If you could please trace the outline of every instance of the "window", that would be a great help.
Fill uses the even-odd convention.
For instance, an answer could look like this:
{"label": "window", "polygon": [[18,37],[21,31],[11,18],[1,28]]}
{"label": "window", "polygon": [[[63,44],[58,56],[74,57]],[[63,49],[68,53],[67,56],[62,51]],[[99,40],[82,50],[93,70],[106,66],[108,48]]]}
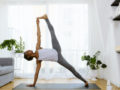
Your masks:
{"label": "window", "polygon": [[[82,62],[81,59],[81,55],[83,55],[83,53],[88,51],[88,5],[86,4],[50,4],[46,5],[13,5],[8,7],[8,17],[9,21],[8,23],[9,29],[13,32],[12,37],[18,40],[20,36],[22,37],[25,42],[26,51],[28,49],[30,49],[35,50],[36,40],[36,17],[41,16],[46,13],[47,13],[48,16],[51,22],[54,27],[56,34],[62,48],[62,51],[63,55],[70,64],[71,64],[79,71],[83,74],[85,74],[81,72],[86,68],[85,62]],[[70,72],[63,67],[53,62],[44,62],[42,66],[40,77],[47,77],[46,75],[50,74],[52,78],[53,77],[61,77],[60,73],[63,72],[67,72],[63,74],[62,75],[63,77],[67,76],[68,77],[73,77]],[[42,37],[42,47],[45,48],[51,48],[51,40],[49,31],[46,29],[48,29],[46,24],[43,19],[42,21],[41,19],[40,24],[41,31]],[[35,71],[35,60],[31,62],[27,62],[26,60],[22,59],[22,66],[19,71],[21,71],[22,72],[18,75],[21,75],[21,77],[25,76],[29,74],[29,76],[33,76],[33,75]],[[47,63],[47,67],[46,65]],[[59,76],[58,74],[59,72]]]}

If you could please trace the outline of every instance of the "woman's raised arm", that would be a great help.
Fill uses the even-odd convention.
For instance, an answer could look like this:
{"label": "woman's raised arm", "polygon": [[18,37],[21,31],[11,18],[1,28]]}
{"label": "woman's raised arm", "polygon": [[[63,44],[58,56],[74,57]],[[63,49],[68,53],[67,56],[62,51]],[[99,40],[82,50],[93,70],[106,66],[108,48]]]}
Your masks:
{"label": "woman's raised arm", "polygon": [[41,34],[39,24],[39,18],[36,19],[37,29],[37,41],[36,46],[36,50],[41,49],[40,47],[41,43]]}

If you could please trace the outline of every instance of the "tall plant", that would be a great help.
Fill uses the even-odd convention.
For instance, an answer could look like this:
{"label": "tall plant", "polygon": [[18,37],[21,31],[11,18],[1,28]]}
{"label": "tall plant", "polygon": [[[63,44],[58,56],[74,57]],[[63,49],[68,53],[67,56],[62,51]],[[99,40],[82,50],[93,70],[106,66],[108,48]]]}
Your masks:
{"label": "tall plant", "polygon": [[16,53],[20,53],[24,52],[24,47],[25,49],[24,41],[23,43],[22,37],[20,37],[20,41],[16,43],[15,50]]}
{"label": "tall plant", "polygon": [[106,68],[108,66],[100,61],[102,60],[97,60],[97,58],[100,54],[102,52],[98,51],[92,56],[88,55],[86,55],[86,53],[81,57],[82,61],[87,61],[87,66],[88,66],[93,70],[97,70],[101,68]]}

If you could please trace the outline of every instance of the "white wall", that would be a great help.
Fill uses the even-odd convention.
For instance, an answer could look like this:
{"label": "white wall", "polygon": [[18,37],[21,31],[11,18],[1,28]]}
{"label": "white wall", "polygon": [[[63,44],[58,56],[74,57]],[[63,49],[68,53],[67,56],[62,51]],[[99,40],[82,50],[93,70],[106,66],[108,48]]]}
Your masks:
{"label": "white wall", "polygon": [[[8,15],[7,17],[8,13],[7,15],[8,11],[7,4],[4,4],[0,3],[0,43],[4,40],[10,38],[11,34],[10,36],[10,33],[12,31],[8,30]],[[6,50],[0,50],[0,57],[11,57],[11,54]]]}
{"label": "white wall", "polygon": [[[101,76],[107,80],[109,80],[114,84],[120,87],[120,54],[116,53],[115,51],[115,47],[119,45],[120,45],[120,21],[116,22],[111,19],[113,18],[111,18],[114,13],[115,9],[114,7],[111,7],[111,3],[115,0],[94,0],[95,2],[94,1],[95,5],[95,9],[97,9],[93,11],[97,11],[96,16],[90,19],[93,19],[94,27],[92,32],[90,31],[91,32],[90,36],[92,44],[91,42],[91,49],[93,50],[97,50],[97,49],[102,51],[102,61],[108,65],[107,69],[105,69],[105,70],[101,72]],[[96,20],[95,22],[95,18],[97,18]],[[91,27],[93,27],[92,25]]]}
{"label": "white wall", "polygon": [[8,31],[6,31],[8,27],[7,26],[7,5],[1,4],[0,5],[0,42],[3,40],[8,37],[7,32]]}

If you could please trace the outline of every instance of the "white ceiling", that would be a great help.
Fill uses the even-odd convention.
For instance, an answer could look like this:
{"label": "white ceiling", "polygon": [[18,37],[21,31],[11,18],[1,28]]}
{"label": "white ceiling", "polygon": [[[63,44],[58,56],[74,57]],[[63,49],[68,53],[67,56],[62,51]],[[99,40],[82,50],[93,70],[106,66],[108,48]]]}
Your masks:
{"label": "white ceiling", "polygon": [[54,3],[87,3],[88,1],[92,1],[90,0],[0,0],[0,3],[15,4],[41,4]]}

